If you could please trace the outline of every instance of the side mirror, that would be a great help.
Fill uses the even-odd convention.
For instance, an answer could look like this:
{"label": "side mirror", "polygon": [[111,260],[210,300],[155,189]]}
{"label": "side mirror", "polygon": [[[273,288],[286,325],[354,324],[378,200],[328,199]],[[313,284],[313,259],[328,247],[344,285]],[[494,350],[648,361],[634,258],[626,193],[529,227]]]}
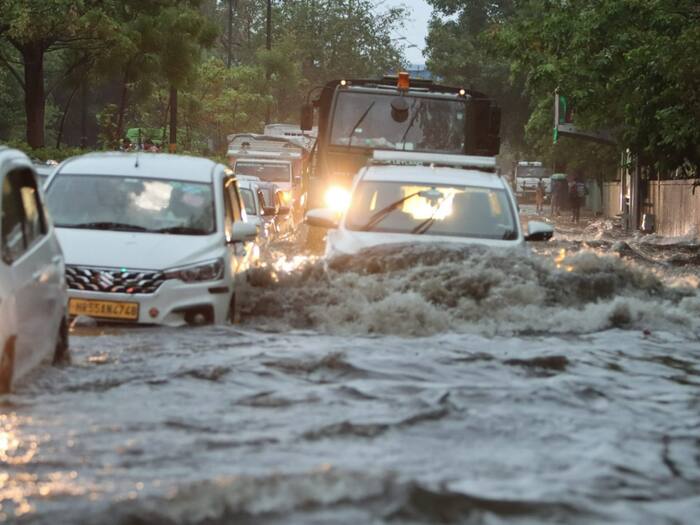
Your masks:
{"label": "side mirror", "polygon": [[231,237],[231,242],[246,242],[253,241],[257,238],[258,234],[258,227],[254,224],[243,222],[234,222]]}
{"label": "side mirror", "polygon": [[312,130],[313,126],[314,118],[314,114],[313,105],[309,104],[304,104],[301,108],[300,127],[302,131],[308,131]]}
{"label": "side mirror", "polygon": [[327,208],[320,208],[314,209],[308,211],[305,216],[305,223],[311,226],[327,229],[334,229],[338,227],[338,214],[334,210]]}
{"label": "side mirror", "polygon": [[542,241],[546,241],[550,240],[553,236],[554,232],[554,228],[550,225],[546,223],[538,221],[530,221],[528,224],[528,234],[525,238],[526,241],[535,242]]}
{"label": "side mirror", "polygon": [[274,216],[278,214],[276,208],[274,207],[262,206],[261,210],[263,216]]}
{"label": "side mirror", "polygon": [[277,215],[282,216],[288,216],[290,212],[290,208],[287,206],[281,206],[278,208]]}

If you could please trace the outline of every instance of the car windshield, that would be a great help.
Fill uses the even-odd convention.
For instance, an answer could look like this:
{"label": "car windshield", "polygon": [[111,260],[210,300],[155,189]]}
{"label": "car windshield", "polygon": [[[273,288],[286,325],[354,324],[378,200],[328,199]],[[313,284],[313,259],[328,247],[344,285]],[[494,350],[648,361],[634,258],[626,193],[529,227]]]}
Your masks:
{"label": "car windshield", "polygon": [[515,216],[505,190],[466,186],[431,185],[403,182],[386,182],[364,181],[359,183],[353,195],[352,202],[346,218],[346,227],[351,230],[397,233],[406,233],[496,239],[516,239],[517,235]]}
{"label": "car windshield", "polygon": [[236,162],[235,167],[235,173],[238,175],[254,176],[263,181],[272,182],[291,182],[291,172],[290,165],[284,164],[257,162]]}
{"label": "car windshield", "polygon": [[517,166],[516,171],[516,178],[545,178],[549,177],[549,172],[545,167],[539,166]]}
{"label": "car windshield", "polygon": [[241,193],[241,197],[243,201],[246,212],[249,215],[257,215],[257,212],[255,204],[255,200],[253,192],[249,189],[241,188],[240,193]]}
{"label": "car windshield", "polygon": [[[342,146],[382,149],[429,152],[460,153],[464,152],[465,130],[465,105],[463,101],[440,98],[412,97],[408,96],[400,98],[393,94],[371,94],[360,92],[340,92],[337,99],[331,135],[332,144]],[[403,103],[406,110],[396,111],[397,99]]]}
{"label": "car windshield", "polygon": [[208,184],[182,181],[115,176],[58,174],[53,180],[48,190],[47,203],[57,227],[183,234],[203,235],[215,232],[215,219],[212,186]]}

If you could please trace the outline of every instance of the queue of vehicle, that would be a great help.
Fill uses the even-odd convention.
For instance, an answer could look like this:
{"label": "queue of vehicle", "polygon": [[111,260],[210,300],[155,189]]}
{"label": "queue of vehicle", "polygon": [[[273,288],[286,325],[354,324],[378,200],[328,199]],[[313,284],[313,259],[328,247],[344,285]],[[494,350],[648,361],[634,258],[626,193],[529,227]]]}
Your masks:
{"label": "queue of vehicle", "polygon": [[[53,223],[46,213],[36,171],[25,155],[0,150],[0,174],[3,186],[2,217],[3,264],[0,268],[0,317],[3,352],[0,362],[0,389],[10,390],[13,381],[45,357],[62,358],[67,352],[68,319],[84,316],[101,321],[139,324],[194,325],[235,321],[245,272],[259,262],[261,253],[273,242],[300,233],[302,220],[323,238],[326,257],[358,253],[369,247],[400,243],[437,243],[476,244],[502,248],[522,248],[526,241],[548,240],[554,231],[548,224],[531,221],[525,234],[520,223],[516,198],[507,181],[496,173],[500,113],[484,94],[422,82],[412,87],[405,74],[395,81],[339,81],[326,84],[318,100],[318,129],[305,105],[300,129],[283,126],[265,131],[285,136],[246,134],[230,136],[229,167],[203,158],[140,152],[91,153],[68,159],[53,170],[44,187]],[[43,345],[34,343],[41,334]]]}

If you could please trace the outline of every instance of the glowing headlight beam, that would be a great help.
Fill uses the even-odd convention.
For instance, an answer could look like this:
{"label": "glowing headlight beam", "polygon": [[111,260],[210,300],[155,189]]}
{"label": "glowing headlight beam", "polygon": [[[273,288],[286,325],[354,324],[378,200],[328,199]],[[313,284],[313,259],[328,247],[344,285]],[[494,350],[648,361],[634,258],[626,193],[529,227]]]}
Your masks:
{"label": "glowing headlight beam", "polygon": [[327,207],[339,213],[344,212],[350,206],[351,196],[349,191],[343,188],[334,186],[334,187],[329,188],[325,194],[325,203]]}

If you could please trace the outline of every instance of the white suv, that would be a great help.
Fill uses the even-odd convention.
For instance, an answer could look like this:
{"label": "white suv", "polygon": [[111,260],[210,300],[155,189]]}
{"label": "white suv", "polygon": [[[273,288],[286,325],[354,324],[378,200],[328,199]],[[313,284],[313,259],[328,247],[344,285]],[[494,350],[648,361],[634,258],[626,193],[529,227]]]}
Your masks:
{"label": "white suv", "polygon": [[348,209],[339,216],[336,210],[322,208],[308,211],[305,221],[312,226],[329,229],[325,255],[352,254],[373,246],[402,243],[440,243],[477,244],[500,248],[524,246],[525,241],[547,240],[552,237],[553,229],[545,223],[529,221],[527,234],[522,231],[517,211],[517,205],[509,186],[503,178],[495,174],[495,159],[490,157],[386,151],[377,150],[374,154],[371,164],[361,170],[355,178]]}
{"label": "white suv", "polygon": [[66,304],[67,300],[64,278],[64,261],[54,228],[44,211],[41,193],[31,161],[20,151],[0,147],[0,182],[2,189],[0,204],[1,257],[0,262],[0,393],[9,392],[15,382],[49,356],[58,361],[68,357],[68,338]]}
{"label": "white suv", "polygon": [[69,290],[69,311],[72,316],[86,316],[108,321],[169,325],[221,323],[234,317],[236,295],[241,279],[258,252],[254,243],[257,233],[256,226],[247,222],[235,178],[227,167],[203,158],[151,153],[97,153],[66,160],[47,181],[47,199],[66,258],[66,278]]}

